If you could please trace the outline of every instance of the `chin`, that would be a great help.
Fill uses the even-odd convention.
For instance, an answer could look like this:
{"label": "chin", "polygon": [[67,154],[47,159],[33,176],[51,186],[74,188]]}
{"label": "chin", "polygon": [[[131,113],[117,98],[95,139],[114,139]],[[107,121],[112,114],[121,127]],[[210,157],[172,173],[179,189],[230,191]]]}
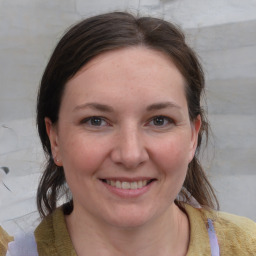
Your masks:
{"label": "chin", "polygon": [[123,212],[110,217],[112,219],[108,221],[113,225],[113,226],[125,229],[129,229],[138,228],[148,223],[155,218],[154,217],[152,214],[153,213],[142,211],[134,211],[124,210]]}

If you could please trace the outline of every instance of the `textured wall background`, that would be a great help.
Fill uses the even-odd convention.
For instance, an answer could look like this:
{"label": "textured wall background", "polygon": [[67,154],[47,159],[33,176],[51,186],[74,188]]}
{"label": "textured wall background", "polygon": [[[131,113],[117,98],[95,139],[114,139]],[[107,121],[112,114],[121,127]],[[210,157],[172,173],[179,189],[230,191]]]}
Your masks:
{"label": "textured wall background", "polygon": [[[13,231],[31,226],[36,220],[34,197],[42,162],[43,156],[37,136],[34,122],[36,93],[41,75],[53,48],[65,29],[73,23],[88,16],[112,10],[128,10],[132,12],[163,17],[174,22],[182,27],[186,32],[188,41],[199,54],[206,71],[207,84],[208,111],[214,135],[213,144],[210,148],[208,160],[204,160],[205,166],[218,193],[222,210],[250,217],[256,221],[256,109],[256,0],[148,0],[99,0],[95,1],[75,0],[0,0],[0,125],[0,166],[7,166],[10,170],[8,176],[0,169],[0,221],[8,230]],[[214,158],[210,157],[214,151]]]}

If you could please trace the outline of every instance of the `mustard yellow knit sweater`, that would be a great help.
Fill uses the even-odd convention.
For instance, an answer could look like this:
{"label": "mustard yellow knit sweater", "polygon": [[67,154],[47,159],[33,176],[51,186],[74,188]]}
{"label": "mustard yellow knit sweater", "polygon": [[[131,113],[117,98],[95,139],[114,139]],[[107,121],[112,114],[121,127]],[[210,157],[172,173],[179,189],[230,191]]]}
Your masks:
{"label": "mustard yellow knit sweater", "polygon": [[[207,219],[209,218],[213,220],[220,248],[220,252],[221,256],[256,256],[256,223],[246,218],[221,212],[209,211],[202,209],[197,209],[185,204],[186,212],[189,218],[190,226],[190,242],[187,256],[201,256],[211,255],[211,251],[207,229]],[[54,213],[43,220],[34,232],[37,243],[37,245],[39,256],[76,256],[76,253],[72,245],[72,243],[68,233],[62,208],[58,208]],[[0,256],[5,255],[7,246],[7,243],[12,239],[4,231],[0,229]]]}

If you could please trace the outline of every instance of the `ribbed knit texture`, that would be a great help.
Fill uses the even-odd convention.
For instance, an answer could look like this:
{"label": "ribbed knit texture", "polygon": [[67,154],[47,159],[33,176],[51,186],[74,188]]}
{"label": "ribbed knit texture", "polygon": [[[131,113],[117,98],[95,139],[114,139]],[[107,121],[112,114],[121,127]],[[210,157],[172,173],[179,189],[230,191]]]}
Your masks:
{"label": "ribbed knit texture", "polygon": [[67,229],[63,212],[62,208],[58,208],[53,214],[44,219],[36,229],[34,233],[37,243],[38,252],[39,256],[77,256],[74,249]]}
{"label": "ribbed knit texture", "polygon": [[190,224],[190,243],[188,252],[186,256],[200,256],[211,255],[210,247],[209,238],[207,231],[207,218],[212,219],[217,236],[220,248],[220,256],[256,256],[256,223],[251,220],[247,218],[234,215],[222,212],[210,211],[202,209],[196,209],[188,205],[187,204],[185,208],[188,215]]}

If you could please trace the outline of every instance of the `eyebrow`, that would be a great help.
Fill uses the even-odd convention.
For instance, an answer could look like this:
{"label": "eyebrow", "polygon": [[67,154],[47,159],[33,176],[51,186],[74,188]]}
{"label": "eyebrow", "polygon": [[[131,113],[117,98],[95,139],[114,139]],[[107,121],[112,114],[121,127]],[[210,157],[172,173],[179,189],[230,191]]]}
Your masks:
{"label": "eyebrow", "polygon": [[174,108],[181,109],[181,106],[178,105],[172,102],[162,102],[160,103],[156,103],[149,106],[148,106],[146,110],[149,111],[159,110],[167,108]]}
{"label": "eyebrow", "polygon": [[105,112],[114,112],[114,109],[111,107],[110,106],[98,103],[88,103],[80,105],[79,105],[75,107],[73,111],[75,111],[80,110],[85,108],[89,108]]}
{"label": "eyebrow", "polygon": [[[76,111],[81,110],[87,108],[89,108],[105,112],[114,112],[114,109],[110,106],[104,104],[96,103],[84,103],[86,104],[79,105],[75,107],[73,111]],[[150,112],[150,111],[159,110],[167,108],[175,108],[180,109],[182,108],[178,105],[172,102],[162,102],[158,103],[155,103],[151,105],[150,105],[145,109]]]}

